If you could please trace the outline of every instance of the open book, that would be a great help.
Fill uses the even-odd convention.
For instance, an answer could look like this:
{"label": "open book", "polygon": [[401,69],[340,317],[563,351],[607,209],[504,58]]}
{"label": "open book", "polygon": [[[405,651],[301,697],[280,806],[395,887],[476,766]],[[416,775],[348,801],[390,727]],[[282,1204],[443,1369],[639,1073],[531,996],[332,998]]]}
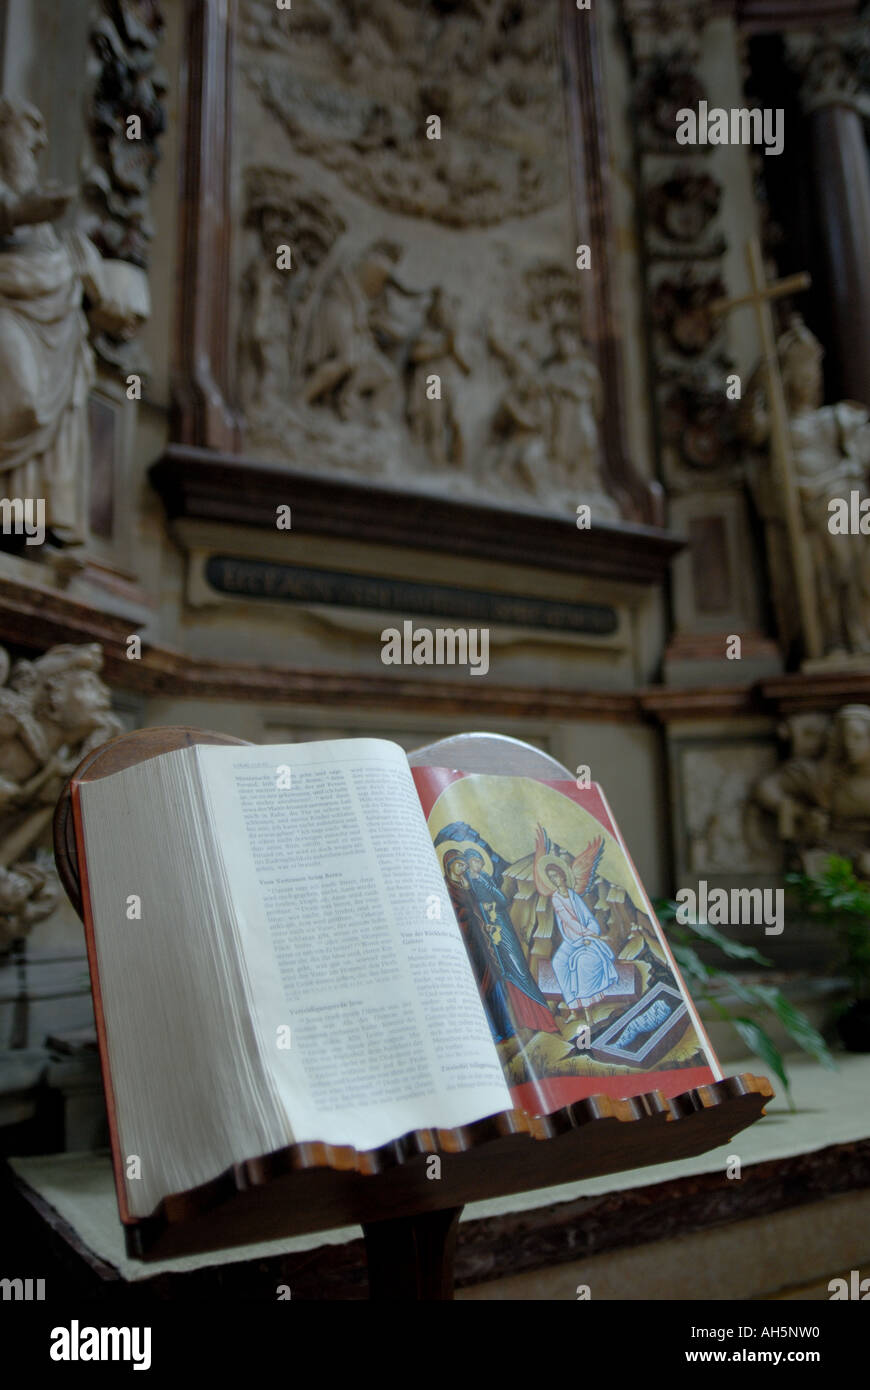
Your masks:
{"label": "open book", "polygon": [[514,1108],[539,1116],[596,1093],[625,1098],[655,1089],[672,1096],[723,1077],[599,786],[411,766],[400,746],[383,740],[354,739],[271,746],[194,746],[162,754],[101,779],[71,784],[91,967],[121,1216],[128,1223],[150,1215],[165,1197],[205,1184],[233,1165],[299,1143],[319,1141],[368,1151],[416,1129],[457,1127]]}

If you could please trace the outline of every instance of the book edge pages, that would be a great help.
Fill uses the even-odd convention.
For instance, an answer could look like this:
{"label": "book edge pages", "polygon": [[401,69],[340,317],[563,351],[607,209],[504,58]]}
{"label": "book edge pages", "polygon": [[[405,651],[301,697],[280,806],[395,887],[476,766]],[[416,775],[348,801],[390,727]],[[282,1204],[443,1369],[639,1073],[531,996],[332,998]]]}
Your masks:
{"label": "book edge pages", "polygon": [[126,1225],[134,1225],[143,1218],[132,1216],[127,1201],[116,1109],[102,999],[102,992],[92,911],[80,798],[81,782],[76,778],[70,782],[70,794],[79,869],[85,937],[92,991],[95,1022],[106,1103],[113,1171],[121,1221]]}

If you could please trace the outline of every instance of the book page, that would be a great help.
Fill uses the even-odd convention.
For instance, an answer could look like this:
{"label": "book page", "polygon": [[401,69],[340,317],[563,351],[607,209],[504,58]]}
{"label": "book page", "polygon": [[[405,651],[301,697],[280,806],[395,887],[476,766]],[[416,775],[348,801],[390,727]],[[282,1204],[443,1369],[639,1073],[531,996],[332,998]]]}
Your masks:
{"label": "book page", "polygon": [[257,747],[198,746],[191,752],[198,765],[238,925],[239,941],[262,1056],[288,1114],[296,1140],[375,1147],[415,1128],[458,1126],[511,1107],[510,1098],[403,750],[387,741],[360,739]]}
{"label": "book page", "polygon": [[622,1099],[655,1089],[672,1096],[721,1078],[721,1070],[600,786],[516,776],[469,774],[441,768],[415,767],[413,775],[445,881],[460,925],[515,1106],[538,1116],[600,1092]]}

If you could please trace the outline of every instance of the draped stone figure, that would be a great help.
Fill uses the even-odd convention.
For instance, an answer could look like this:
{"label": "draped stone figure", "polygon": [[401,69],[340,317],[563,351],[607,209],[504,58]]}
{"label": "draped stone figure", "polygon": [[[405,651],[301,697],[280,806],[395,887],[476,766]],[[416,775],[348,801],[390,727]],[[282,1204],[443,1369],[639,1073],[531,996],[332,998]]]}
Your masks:
{"label": "draped stone figure", "polygon": [[103,652],[97,643],[80,646],[62,644],[33,660],[21,659],[11,664],[8,653],[0,646],[0,952],[27,933],[36,922],[49,914],[57,903],[58,887],[51,855],[47,851],[52,815],[65,781],[86,754],[121,731],[121,722],[110,708],[110,693],[100,676]]}
{"label": "draped stone figure", "polygon": [[80,231],[57,232],[52,224],[61,218],[73,196],[72,191],[39,180],[37,160],[47,141],[43,118],[33,105],[0,98],[0,477],[0,486],[8,498],[44,499],[46,524],[55,543],[80,543],[86,538],[89,452],[87,397],[94,375],[93,353],[88,341],[89,323],[82,306],[86,295],[91,326],[119,337],[129,336],[149,313],[147,281],[143,272],[127,262],[103,260],[93,243]]}
{"label": "draped stone figure", "polygon": [[[441,471],[451,468],[462,468],[465,462],[465,443],[455,404],[457,368],[466,376],[470,368],[458,344],[452,306],[442,288],[437,287],[432,291],[424,324],[409,353],[413,371],[409,392],[407,413],[412,435],[425,449],[434,469]],[[437,395],[431,395],[429,385],[432,375],[439,377]]]}
{"label": "draped stone figure", "polygon": [[[777,344],[790,430],[791,458],[826,655],[870,653],[870,551],[867,534],[833,526],[830,504],[836,498],[847,503],[854,492],[859,503],[870,498],[870,412],[862,405],[849,400],[828,406],[822,405],[822,347],[796,314]],[[769,434],[768,408],[759,380],[752,378],[742,410],[743,432],[753,444],[762,444]],[[793,607],[793,586],[781,544],[771,538],[771,565],[780,608]],[[765,472],[758,479],[757,496],[762,515],[776,527],[781,518],[781,507]]]}
{"label": "draped stone figure", "polygon": [[601,384],[597,370],[585,353],[579,335],[569,323],[556,323],[552,330],[554,353],[544,367],[544,380],[551,404],[550,449],[555,485],[570,493],[573,489],[580,498],[604,491],[598,464],[598,419],[601,409]]}

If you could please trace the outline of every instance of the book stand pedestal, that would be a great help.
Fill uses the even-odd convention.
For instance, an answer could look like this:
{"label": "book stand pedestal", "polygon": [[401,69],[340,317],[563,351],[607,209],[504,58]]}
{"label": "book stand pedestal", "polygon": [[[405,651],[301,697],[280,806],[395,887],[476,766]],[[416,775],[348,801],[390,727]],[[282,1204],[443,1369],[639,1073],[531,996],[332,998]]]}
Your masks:
{"label": "book stand pedestal", "polygon": [[[416,1130],[372,1152],[319,1143],[304,1143],[237,1165],[203,1187],[166,1199],[155,1214],[126,1228],[128,1253],[145,1261],[358,1224],[364,1229],[372,1299],[395,1301],[451,1299],[453,1258],[461,1209],[466,1203],[567,1183],[700,1154],[727,1142],[758,1118],[773,1092],[768,1080],[744,1074],[666,1098],[657,1090],[624,1101],[598,1095],[539,1118],[514,1109],[455,1130]],[[515,740],[486,735],[462,735],[412,755],[411,762],[559,778],[571,775],[551,758]],[[158,754],[197,743],[243,744],[244,740],[188,728],[152,728],[118,736],[84,758],[72,780],[95,780]],[[81,888],[69,785],[58,802],[54,823],[55,855],[60,878],[77,912],[82,915]],[[431,1156],[439,1156],[441,1177],[427,1176]]]}

